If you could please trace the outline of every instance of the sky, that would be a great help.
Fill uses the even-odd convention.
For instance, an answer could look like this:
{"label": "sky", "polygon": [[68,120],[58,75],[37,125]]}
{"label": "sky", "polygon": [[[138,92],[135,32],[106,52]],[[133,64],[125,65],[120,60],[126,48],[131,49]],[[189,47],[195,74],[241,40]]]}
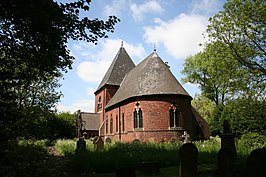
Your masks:
{"label": "sky", "polygon": [[[189,94],[193,97],[200,92],[198,85],[189,83],[183,84],[180,79],[185,77],[181,73],[185,59],[203,50],[199,44],[205,42],[204,35],[210,17],[222,10],[225,0],[92,0],[89,11],[81,14],[92,19],[97,18],[105,20],[111,15],[117,16],[122,21],[115,25],[115,33],[108,33],[109,37],[98,41],[97,45],[82,41],[68,41],[68,48],[75,59],[72,65],[73,69],[68,71],[60,82],[62,85],[59,90],[64,95],[56,107],[59,112],[68,112],[73,113],[78,110],[86,112],[94,112],[94,92],[99,85],[120,47],[122,42],[124,47],[136,66],[140,62],[156,49],[157,53],[164,62],[168,62],[171,71]],[[60,2],[69,2],[69,0],[60,0]]]}

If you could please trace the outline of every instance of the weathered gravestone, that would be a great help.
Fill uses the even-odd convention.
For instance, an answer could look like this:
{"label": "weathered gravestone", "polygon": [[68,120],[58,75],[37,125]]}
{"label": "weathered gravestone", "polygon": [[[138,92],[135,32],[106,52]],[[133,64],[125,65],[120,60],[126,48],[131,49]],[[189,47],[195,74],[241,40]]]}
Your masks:
{"label": "weathered gravestone", "polygon": [[86,151],[86,142],[84,137],[80,137],[77,142],[76,145],[76,152],[81,152]]}
{"label": "weathered gravestone", "polygon": [[188,131],[184,131],[184,133],[181,137],[184,139],[184,143],[190,143],[191,142],[190,139],[190,135],[186,132]]}
{"label": "weathered gravestone", "polygon": [[134,138],[133,143],[141,143],[139,139],[135,139]]}
{"label": "weathered gravestone", "polygon": [[235,160],[234,154],[232,150],[227,148],[221,148],[218,153],[217,155],[218,165],[219,170],[218,175],[220,177],[233,177],[234,162]]}
{"label": "weathered gravestone", "polygon": [[160,173],[160,164],[156,161],[148,161],[146,162],[141,162],[140,167],[140,173],[144,175],[153,175],[151,176],[159,175]]}
{"label": "weathered gravestone", "polygon": [[196,177],[198,176],[197,171],[197,160],[198,150],[196,146],[194,144],[190,143],[186,143],[181,146],[179,150],[180,163],[179,170],[179,177]]}
{"label": "weathered gravestone", "polygon": [[220,136],[221,140],[221,149],[228,149],[232,151],[231,154],[232,152],[231,156],[232,155],[234,160],[236,159],[237,155],[235,144],[235,137],[234,132],[233,134],[230,128],[229,122],[226,119],[224,122],[223,128],[223,132]]}
{"label": "weathered gravestone", "polygon": [[235,137],[234,133],[232,133],[229,122],[226,119],[223,124],[223,132],[220,136],[221,140],[221,148],[218,153],[217,156],[219,171],[219,177],[232,177],[235,164],[235,161],[237,157],[237,154],[235,144]]}
{"label": "weathered gravestone", "polygon": [[107,137],[105,140],[106,143],[110,144],[112,142],[111,138]]}
{"label": "weathered gravestone", "polygon": [[95,138],[94,142],[93,140],[94,147],[96,150],[97,151],[102,151],[104,148],[104,142],[101,137],[96,137],[98,138]]}
{"label": "weathered gravestone", "polygon": [[261,148],[263,149],[256,149],[252,151],[249,155],[247,159],[246,166],[246,177],[265,177],[266,175],[266,148]]}
{"label": "weathered gravestone", "polygon": [[124,168],[120,168],[116,170],[116,177],[135,177],[136,176],[135,173],[135,169],[130,167],[122,167]]}

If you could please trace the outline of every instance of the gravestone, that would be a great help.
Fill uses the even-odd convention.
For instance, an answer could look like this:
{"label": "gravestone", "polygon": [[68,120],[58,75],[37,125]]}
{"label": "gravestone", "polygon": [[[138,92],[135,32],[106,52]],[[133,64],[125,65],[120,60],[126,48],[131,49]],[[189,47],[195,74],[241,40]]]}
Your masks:
{"label": "gravestone", "polygon": [[235,137],[234,132],[233,134],[230,128],[229,122],[226,120],[225,119],[223,126],[223,132],[220,136],[221,140],[221,149],[228,149],[232,151],[232,155],[234,159],[235,160],[237,156],[237,154],[235,144]]}
{"label": "gravestone", "polygon": [[188,131],[184,131],[184,133],[181,137],[184,139],[184,143],[190,143],[191,142],[190,139],[190,135],[186,132]]}
{"label": "gravestone", "polygon": [[116,170],[116,177],[135,177],[136,176],[135,173],[135,169],[130,167],[122,167],[124,168],[120,168]]}
{"label": "gravestone", "polygon": [[235,160],[234,153],[231,149],[225,148],[221,148],[218,152],[217,156],[219,172],[218,176],[221,177],[231,177],[233,176],[234,162]]}
{"label": "gravestone", "polygon": [[133,139],[133,143],[140,143],[140,140],[139,139],[135,139],[134,141]]}
{"label": "gravestone", "polygon": [[112,140],[110,139],[112,138],[107,137],[105,140],[106,143],[110,144]]}
{"label": "gravestone", "polygon": [[249,155],[247,159],[246,166],[246,177],[264,177],[266,173],[266,148],[262,148],[260,149],[256,149],[252,151]]}
{"label": "gravestone", "polygon": [[96,137],[98,138],[94,140],[96,141],[92,142],[94,143],[94,147],[96,150],[97,151],[102,151],[104,148],[104,143],[101,137]]}
{"label": "gravestone", "polygon": [[85,137],[80,137],[77,142],[76,145],[76,152],[81,152],[86,151],[86,142],[84,138]]}
{"label": "gravestone", "polygon": [[196,146],[194,144],[190,143],[186,143],[182,145],[179,150],[180,163],[179,170],[179,177],[196,177],[198,176],[197,171],[197,160],[198,150]]}
{"label": "gravestone", "polygon": [[153,175],[151,176],[159,175],[160,173],[160,164],[156,161],[148,161],[146,162],[141,162],[140,167],[140,173],[143,175]]}

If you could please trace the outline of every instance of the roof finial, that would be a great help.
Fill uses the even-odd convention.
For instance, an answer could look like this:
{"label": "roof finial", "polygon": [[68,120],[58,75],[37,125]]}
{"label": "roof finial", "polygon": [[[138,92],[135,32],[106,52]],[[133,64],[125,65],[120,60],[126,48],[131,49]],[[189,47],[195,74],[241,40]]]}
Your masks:
{"label": "roof finial", "polygon": [[121,47],[123,47],[123,41],[121,41]]}
{"label": "roof finial", "polygon": [[156,45],[154,43],[154,52],[156,52]]}

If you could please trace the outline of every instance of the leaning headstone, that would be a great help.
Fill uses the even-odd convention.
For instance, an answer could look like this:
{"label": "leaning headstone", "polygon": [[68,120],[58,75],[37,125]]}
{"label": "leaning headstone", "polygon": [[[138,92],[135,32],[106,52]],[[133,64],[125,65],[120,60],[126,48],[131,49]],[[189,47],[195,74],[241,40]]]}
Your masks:
{"label": "leaning headstone", "polygon": [[135,169],[131,167],[122,167],[124,168],[120,168],[116,170],[116,177],[135,177],[136,176],[135,173]]}
{"label": "leaning headstone", "polygon": [[198,176],[197,171],[197,160],[198,150],[196,146],[194,144],[190,143],[186,143],[181,146],[179,150],[180,163],[179,170],[179,177],[196,177]]}
{"label": "leaning headstone", "polygon": [[247,159],[246,166],[246,177],[264,177],[266,173],[266,148],[261,148],[263,149],[256,149],[252,151],[249,155]]}
{"label": "leaning headstone", "polygon": [[101,137],[96,138],[98,139],[94,139],[96,140],[92,143],[94,143],[94,148],[95,146],[96,151],[102,151],[104,148],[104,142]]}
{"label": "leaning headstone", "polygon": [[221,148],[218,153],[217,156],[219,172],[218,176],[221,177],[231,177],[233,176],[234,162],[235,160],[234,153],[231,149],[225,148]]}
{"label": "leaning headstone", "polygon": [[76,147],[76,152],[81,152],[86,151],[86,142],[84,138],[85,137],[80,137],[77,142]]}
{"label": "leaning headstone", "polygon": [[155,176],[160,174],[160,164],[156,161],[149,161],[145,162],[142,162],[140,165],[140,173],[143,175],[150,175]]}

